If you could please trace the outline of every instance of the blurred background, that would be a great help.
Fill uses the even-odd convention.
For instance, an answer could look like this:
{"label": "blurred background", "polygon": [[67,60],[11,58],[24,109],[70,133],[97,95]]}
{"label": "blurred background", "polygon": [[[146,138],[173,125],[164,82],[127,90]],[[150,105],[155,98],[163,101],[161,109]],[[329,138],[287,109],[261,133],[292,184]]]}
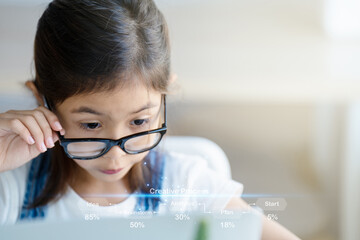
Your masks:
{"label": "blurred background", "polygon": [[[177,87],[170,98],[169,115],[170,135],[203,136],[215,142],[225,151],[230,161],[233,178],[245,185],[243,198],[250,204],[256,203],[259,199],[269,197],[283,198],[286,202],[285,210],[265,211],[270,217],[284,225],[303,239],[314,240],[359,239],[360,205],[360,149],[357,145],[360,141],[360,14],[360,2],[353,0],[154,0],[168,21],[172,47],[172,71],[178,75]],[[32,50],[37,21],[49,1],[41,0],[0,0],[0,112],[13,108],[21,109],[32,106],[34,102],[29,101],[30,95],[23,86],[24,81],[34,76]]]}

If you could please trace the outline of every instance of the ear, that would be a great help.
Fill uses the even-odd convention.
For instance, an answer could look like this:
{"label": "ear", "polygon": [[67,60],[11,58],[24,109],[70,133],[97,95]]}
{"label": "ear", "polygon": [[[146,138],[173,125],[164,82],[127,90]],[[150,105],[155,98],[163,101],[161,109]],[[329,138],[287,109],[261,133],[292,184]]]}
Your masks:
{"label": "ear", "polygon": [[170,75],[169,84],[171,85],[175,83],[175,81],[176,83],[178,78],[177,74],[173,73]]}
{"label": "ear", "polygon": [[164,94],[173,95],[180,91],[181,88],[179,84],[178,83],[178,75],[174,73],[171,73],[169,77],[168,86],[168,87],[167,91],[164,92]]}
{"label": "ear", "polygon": [[34,83],[35,82],[31,80],[27,80],[25,84],[27,88],[31,90],[37,101],[40,106],[44,106],[44,104],[42,96],[38,91]]}

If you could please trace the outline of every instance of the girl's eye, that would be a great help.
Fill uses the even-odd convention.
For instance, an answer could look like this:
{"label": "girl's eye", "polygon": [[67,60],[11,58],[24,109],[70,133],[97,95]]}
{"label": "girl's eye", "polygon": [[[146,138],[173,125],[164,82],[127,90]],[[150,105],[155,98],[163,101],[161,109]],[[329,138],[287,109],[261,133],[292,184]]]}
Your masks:
{"label": "girl's eye", "polygon": [[95,123],[82,123],[81,122],[80,127],[87,130],[90,129],[90,130],[98,128],[101,126],[100,123],[93,122]]}
{"label": "girl's eye", "polygon": [[133,125],[140,126],[146,124],[148,121],[148,119],[137,119],[133,121],[132,120],[131,125]]}

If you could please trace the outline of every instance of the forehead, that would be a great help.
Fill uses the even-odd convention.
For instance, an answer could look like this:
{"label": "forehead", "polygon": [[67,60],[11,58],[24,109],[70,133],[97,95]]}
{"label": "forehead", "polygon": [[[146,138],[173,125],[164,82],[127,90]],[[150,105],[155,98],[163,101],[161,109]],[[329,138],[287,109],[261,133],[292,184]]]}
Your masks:
{"label": "forehead", "polygon": [[69,114],[80,107],[87,107],[106,114],[109,115],[115,115],[121,113],[126,114],[138,110],[146,105],[153,104],[158,105],[161,101],[161,93],[153,89],[149,89],[142,85],[137,85],[135,86],[124,86],[118,87],[110,91],[86,94],[81,94],[73,96],[68,98],[62,103],[57,107],[58,111],[62,113]]}

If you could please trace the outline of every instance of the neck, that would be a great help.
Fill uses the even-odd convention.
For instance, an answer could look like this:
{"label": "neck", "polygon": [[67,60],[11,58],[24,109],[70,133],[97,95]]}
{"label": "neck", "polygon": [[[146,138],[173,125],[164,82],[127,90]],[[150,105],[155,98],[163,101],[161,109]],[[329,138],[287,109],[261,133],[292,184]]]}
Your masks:
{"label": "neck", "polygon": [[117,181],[113,182],[106,182],[97,180],[88,173],[82,168],[78,167],[76,173],[76,178],[72,184],[70,185],[77,194],[87,201],[102,206],[107,206],[119,203],[123,201],[129,196],[126,195],[131,193],[130,192],[128,177],[128,174],[121,179]]}

